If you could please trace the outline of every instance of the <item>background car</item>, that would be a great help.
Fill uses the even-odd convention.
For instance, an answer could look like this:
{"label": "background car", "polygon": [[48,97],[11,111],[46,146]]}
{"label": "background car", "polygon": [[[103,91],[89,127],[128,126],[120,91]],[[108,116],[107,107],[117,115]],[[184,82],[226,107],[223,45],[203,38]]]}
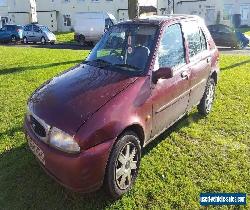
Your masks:
{"label": "background car", "polygon": [[6,25],[0,29],[0,41],[5,42],[15,42],[21,40],[23,36],[23,27],[19,25]]}
{"label": "background car", "polygon": [[230,47],[234,48],[241,49],[248,46],[249,44],[249,40],[244,34],[237,30],[228,26],[220,24],[216,24],[218,25],[212,25],[208,26],[208,28],[216,44],[216,45],[221,46]]}
{"label": "background car", "polygon": [[35,24],[29,24],[24,27],[23,39],[23,43],[26,44],[27,44],[30,42],[36,43],[39,42],[43,44],[49,43],[54,44],[56,41],[56,37],[46,26]]}

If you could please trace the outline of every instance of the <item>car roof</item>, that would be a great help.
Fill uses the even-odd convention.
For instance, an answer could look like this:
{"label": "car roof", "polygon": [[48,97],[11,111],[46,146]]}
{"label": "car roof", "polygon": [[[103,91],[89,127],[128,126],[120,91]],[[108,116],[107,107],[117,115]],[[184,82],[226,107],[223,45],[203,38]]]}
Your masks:
{"label": "car roof", "polygon": [[165,22],[169,22],[174,21],[187,19],[185,20],[200,20],[202,19],[198,16],[194,15],[176,14],[169,14],[171,15],[159,16],[155,15],[141,18],[137,19],[130,20],[120,23],[125,23],[130,24],[128,23],[143,24],[149,24],[160,25]]}
{"label": "car roof", "polygon": [[40,27],[46,27],[48,26],[38,24],[36,23],[33,23],[25,25],[28,26],[34,25]]}
{"label": "car roof", "polygon": [[232,28],[230,26],[222,24],[214,24],[212,25],[208,25],[208,27],[218,27],[219,26]]}
{"label": "car roof", "polygon": [[6,24],[3,26],[11,26],[20,27],[24,27],[21,25],[10,24]]}

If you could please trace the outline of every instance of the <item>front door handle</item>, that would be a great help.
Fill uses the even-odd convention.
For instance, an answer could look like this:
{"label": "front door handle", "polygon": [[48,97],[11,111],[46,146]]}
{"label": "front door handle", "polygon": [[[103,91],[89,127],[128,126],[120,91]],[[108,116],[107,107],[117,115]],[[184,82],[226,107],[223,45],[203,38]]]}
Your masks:
{"label": "front door handle", "polygon": [[188,80],[190,76],[189,72],[187,71],[185,71],[181,73],[181,77],[186,80]]}

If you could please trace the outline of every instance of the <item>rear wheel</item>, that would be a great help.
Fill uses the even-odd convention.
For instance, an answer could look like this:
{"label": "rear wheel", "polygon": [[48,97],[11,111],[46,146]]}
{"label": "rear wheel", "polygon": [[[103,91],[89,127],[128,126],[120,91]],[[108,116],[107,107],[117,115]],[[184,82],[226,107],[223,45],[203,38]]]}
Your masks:
{"label": "rear wheel", "polygon": [[128,131],[123,134],[114,145],[110,155],[109,161],[107,165],[105,179],[105,187],[107,191],[113,198],[117,199],[130,190],[134,183],[138,174],[140,164],[141,154],[141,149],[139,139],[134,132]]}
{"label": "rear wheel", "polygon": [[244,49],[244,43],[240,41],[237,43],[236,49]]}
{"label": "rear wheel", "polygon": [[85,45],[85,37],[82,35],[79,36],[79,41],[80,45]]}
{"label": "rear wheel", "polygon": [[27,37],[24,37],[23,39],[23,43],[25,44],[29,44],[28,43]]}
{"label": "rear wheel", "polygon": [[205,116],[206,116],[211,112],[213,103],[214,102],[215,94],[215,86],[216,88],[215,82],[213,78],[209,78],[209,79],[206,86],[205,92],[202,99],[201,100],[199,106],[198,104],[198,109],[199,113]]}

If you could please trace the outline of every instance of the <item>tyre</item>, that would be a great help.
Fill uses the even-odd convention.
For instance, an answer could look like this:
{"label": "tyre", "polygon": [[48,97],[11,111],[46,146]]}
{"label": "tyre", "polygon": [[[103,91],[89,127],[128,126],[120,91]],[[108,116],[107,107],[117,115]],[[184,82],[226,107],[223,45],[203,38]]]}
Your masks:
{"label": "tyre", "polygon": [[15,35],[12,35],[11,38],[11,42],[12,42],[16,43],[17,39]]}
{"label": "tyre", "polygon": [[85,37],[82,35],[80,35],[79,38],[79,44],[83,46],[85,45]]}
{"label": "tyre", "polygon": [[23,37],[23,42],[24,44],[28,44],[28,42],[27,37]]}
{"label": "tyre", "polygon": [[211,112],[213,103],[214,102],[215,94],[215,89],[216,85],[214,80],[213,78],[209,78],[205,89],[205,92],[201,100],[199,105],[198,106],[198,110],[200,114],[206,116]]}
{"label": "tyre", "polygon": [[138,136],[133,132],[129,131],[121,135],[115,144],[112,149],[106,169],[104,184],[105,188],[108,193],[112,198],[117,199],[130,190],[134,183],[137,177],[139,169],[141,157],[141,148]]}
{"label": "tyre", "polygon": [[54,45],[56,43],[53,41],[49,43],[52,45]]}
{"label": "tyre", "polygon": [[41,44],[44,45],[46,44],[46,41],[45,37],[41,37]]}
{"label": "tyre", "polygon": [[243,42],[239,41],[237,44],[236,49],[244,49],[244,47],[245,47]]}

